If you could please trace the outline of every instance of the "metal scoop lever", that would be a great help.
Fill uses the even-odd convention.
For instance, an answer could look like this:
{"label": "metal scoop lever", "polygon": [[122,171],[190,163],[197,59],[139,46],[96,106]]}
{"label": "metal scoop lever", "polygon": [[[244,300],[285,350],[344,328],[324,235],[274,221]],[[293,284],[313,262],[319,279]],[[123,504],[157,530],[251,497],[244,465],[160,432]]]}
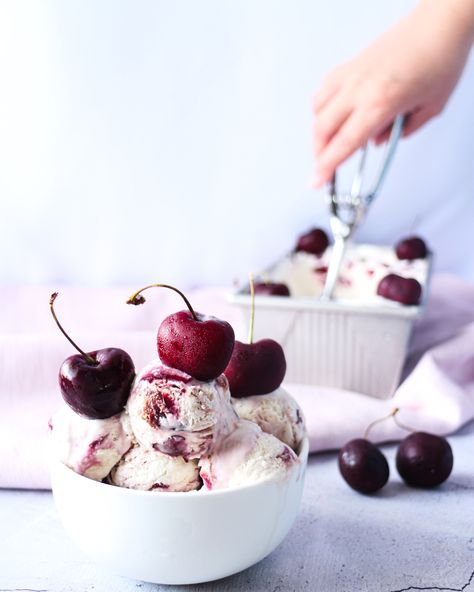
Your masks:
{"label": "metal scoop lever", "polygon": [[346,249],[351,239],[353,232],[364,218],[370,205],[376,196],[382,184],[392,159],[403,128],[404,116],[397,116],[393,124],[390,136],[382,163],[372,189],[362,196],[362,187],[367,151],[367,144],[363,147],[357,173],[353,181],[350,193],[338,193],[336,186],[336,172],[329,184],[328,199],[330,214],[330,226],[334,240],[333,249],[323,292],[320,300],[331,300]]}

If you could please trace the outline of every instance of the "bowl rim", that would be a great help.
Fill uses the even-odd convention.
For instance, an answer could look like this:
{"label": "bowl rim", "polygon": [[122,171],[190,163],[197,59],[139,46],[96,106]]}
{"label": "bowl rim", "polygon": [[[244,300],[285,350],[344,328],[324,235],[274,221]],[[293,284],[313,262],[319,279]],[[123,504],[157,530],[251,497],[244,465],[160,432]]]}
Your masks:
{"label": "bowl rim", "polygon": [[[272,484],[279,484],[284,482],[276,481],[269,479],[247,485],[215,490],[206,490],[202,489],[185,492],[160,492],[127,488],[92,479],[76,472],[61,461],[54,455],[50,462],[58,470],[70,478],[79,480],[83,483],[87,481],[89,486],[99,488],[103,491],[105,491],[104,487],[113,490],[123,492],[123,495],[142,496],[148,496],[155,499],[165,499],[169,500],[182,498],[189,499],[205,499],[211,497],[230,495],[235,495],[242,491],[247,491]],[[298,479],[302,478],[306,469],[308,454],[309,456],[309,439],[306,433],[300,444],[297,456],[300,461],[300,472]],[[54,485],[52,488],[54,494]]]}

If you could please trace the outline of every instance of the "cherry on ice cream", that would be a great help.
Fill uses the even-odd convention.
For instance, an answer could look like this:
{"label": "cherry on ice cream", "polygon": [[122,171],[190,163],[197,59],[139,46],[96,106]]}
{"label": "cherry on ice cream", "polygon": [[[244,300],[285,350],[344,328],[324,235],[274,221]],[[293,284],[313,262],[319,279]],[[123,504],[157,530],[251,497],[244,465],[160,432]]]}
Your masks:
{"label": "cherry on ice cream", "polygon": [[319,256],[325,251],[329,244],[329,240],[325,231],[319,228],[315,228],[300,236],[298,239],[295,251],[301,251],[313,254]]}
{"label": "cherry on ice cream", "polygon": [[395,248],[396,254],[399,260],[407,260],[422,259],[426,258],[428,251],[427,247],[425,243],[421,238],[417,237],[410,237],[405,239],[398,242]]}
{"label": "cherry on ice cream", "polygon": [[235,339],[234,332],[230,324],[222,320],[195,312],[184,294],[172,286],[164,284],[154,284],[141,289],[128,299],[127,303],[137,305],[146,302],[141,292],[152,287],[162,287],[170,289],[178,293],[186,303],[188,310],[175,313],[165,318],[158,329],[157,346],[159,357],[164,364],[182,371],[199,380],[208,381],[217,378],[225,369],[232,354]]}
{"label": "cherry on ice cream", "polygon": [[61,393],[66,403],[78,414],[91,419],[105,419],[121,412],[127,401],[135,375],[135,369],[132,359],[124,350],[117,348],[107,348],[86,353],[79,348],[66,333],[58,321],[54,309],[54,301],[59,293],[53,293],[50,299],[50,310],[60,330],[79,353],[68,357],[61,366],[59,373],[59,382]]}
{"label": "cherry on ice cream", "polygon": [[224,372],[229,382],[230,393],[234,397],[240,397],[267,394],[277,389],[283,381],[286,371],[286,361],[283,349],[280,344],[272,339],[263,339],[253,343],[253,331],[255,310],[254,287],[253,279],[250,277],[251,301],[251,316],[248,343],[236,341],[230,361]]}
{"label": "cherry on ice cream", "polygon": [[406,278],[392,273],[384,277],[380,282],[377,288],[377,294],[385,298],[399,302],[406,305],[417,305],[420,301],[422,292],[422,288],[419,282],[413,278]]}
{"label": "cherry on ice cream", "polygon": [[224,373],[228,380],[231,393],[233,397],[260,395],[267,394],[277,389],[283,381],[286,371],[286,362],[282,346],[272,339],[263,339],[256,342],[246,344],[236,340],[231,360]]}
{"label": "cherry on ice cream", "polygon": [[254,286],[254,290],[256,295],[265,295],[286,296],[290,296],[290,292],[288,287],[285,283],[263,282],[257,282]]}

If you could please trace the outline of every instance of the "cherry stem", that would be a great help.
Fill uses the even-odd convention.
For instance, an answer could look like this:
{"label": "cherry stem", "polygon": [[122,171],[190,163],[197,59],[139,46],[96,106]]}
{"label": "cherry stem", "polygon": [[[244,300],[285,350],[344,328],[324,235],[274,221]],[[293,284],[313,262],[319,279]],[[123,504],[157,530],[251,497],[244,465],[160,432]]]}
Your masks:
{"label": "cherry stem", "polygon": [[[393,419],[396,425],[402,429],[403,429],[410,432],[416,432],[417,430],[411,427],[406,425],[399,420],[395,413],[393,415]],[[397,412],[401,409],[397,408]]]}
{"label": "cherry stem", "polygon": [[69,336],[65,331],[61,325],[55,313],[54,308],[54,303],[58,295],[58,292],[54,292],[51,296],[49,302],[51,313],[58,327],[63,334],[66,338],[79,353],[84,357],[88,364],[93,365],[98,365],[98,362],[93,358],[82,350]]}
{"label": "cherry stem", "polygon": [[415,217],[414,217],[410,227],[410,234],[414,234],[416,231],[416,230],[420,223],[420,218],[421,218],[420,214],[416,214]]}
{"label": "cherry stem", "polygon": [[255,314],[255,295],[254,282],[252,273],[249,273],[249,280],[251,300],[251,308],[249,328],[248,339],[248,343],[251,344],[253,343],[254,324]]}
{"label": "cherry stem", "polygon": [[135,293],[127,299],[127,304],[139,305],[145,303],[145,298],[141,294],[141,292],[154,287],[160,287],[169,289],[177,293],[181,296],[189,310],[192,316],[195,321],[199,321],[197,316],[189,301],[183,293],[178,289],[170,285],[164,284],[153,284],[144,287]]}
{"label": "cherry stem", "polygon": [[397,421],[395,419],[396,414],[399,412],[399,408],[395,407],[389,414],[370,423],[367,427],[364,433],[363,438],[368,440],[368,436],[371,429],[376,425],[391,418],[394,418],[394,420],[397,424],[398,425]]}

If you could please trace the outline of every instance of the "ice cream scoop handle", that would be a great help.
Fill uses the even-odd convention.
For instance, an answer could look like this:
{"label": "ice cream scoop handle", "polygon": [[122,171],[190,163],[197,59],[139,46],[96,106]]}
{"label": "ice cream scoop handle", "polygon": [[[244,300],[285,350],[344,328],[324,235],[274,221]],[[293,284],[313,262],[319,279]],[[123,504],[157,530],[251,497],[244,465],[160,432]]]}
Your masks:
{"label": "ice cream scoop handle", "polygon": [[404,115],[400,115],[395,118],[387,145],[385,154],[379,171],[372,189],[368,196],[368,201],[372,201],[377,194],[384,180],[395,152],[397,144],[403,130],[404,120]]}
{"label": "ice cream scoop handle", "polygon": [[329,265],[325,284],[323,292],[321,296],[321,300],[331,300],[333,293],[339,274],[340,269],[344,255],[347,246],[348,240],[340,236],[335,236],[333,248]]}

